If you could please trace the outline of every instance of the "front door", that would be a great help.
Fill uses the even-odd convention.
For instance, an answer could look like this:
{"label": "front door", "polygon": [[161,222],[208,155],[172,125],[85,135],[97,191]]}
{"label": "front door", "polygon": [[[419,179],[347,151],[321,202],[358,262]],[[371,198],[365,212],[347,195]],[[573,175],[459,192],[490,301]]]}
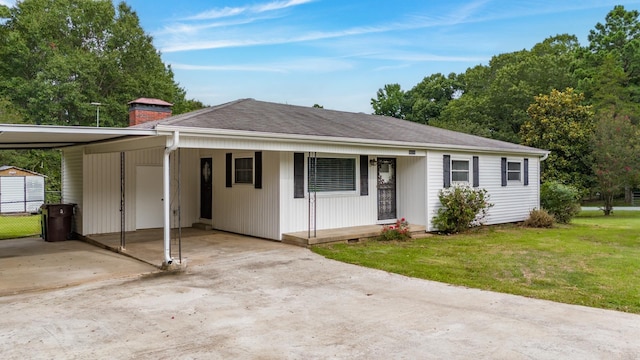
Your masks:
{"label": "front door", "polygon": [[396,159],[388,158],[377,158],[377,181],[378,203],[378,220],[396,219]]}
{"label": "front door", "polygon": [[205,219],[212,219],[212,158],[201,158],[200,175],[200,191],[201,189],[200,198],[200,218]]}

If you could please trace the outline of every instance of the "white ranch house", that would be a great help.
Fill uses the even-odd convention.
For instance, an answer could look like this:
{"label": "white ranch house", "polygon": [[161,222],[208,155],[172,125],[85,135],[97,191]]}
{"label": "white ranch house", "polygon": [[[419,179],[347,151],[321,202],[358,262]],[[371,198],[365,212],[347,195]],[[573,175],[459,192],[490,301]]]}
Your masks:
{"label": "white ranch house", "polygon": [[[435,231],[431,221],[439,206],[438,193],[443,187],[464,184],[487,189],[494,206],[489,210],[487,225],[525,220],[532,209],[539,208],[540,163],[549,155],[547,151],[437,128],[388,117],[280,104],[245,99],[140,124],[132,118],[130,127],[118,129],[0,125],[0,146],[4,148],[38,147],[62,148],[62,194],[64,202],[77,204],[75,230],[81,236],[164,227],[165,262],[171,263],[168,230],[173,227],[191,227],[194,223],[208,224],[214,229],[280,241],[286,233],[389,223],[403,217],[412,224],[422,226],[425,231]],[[160,104],[151,102],[146,110],[167,111]]]}

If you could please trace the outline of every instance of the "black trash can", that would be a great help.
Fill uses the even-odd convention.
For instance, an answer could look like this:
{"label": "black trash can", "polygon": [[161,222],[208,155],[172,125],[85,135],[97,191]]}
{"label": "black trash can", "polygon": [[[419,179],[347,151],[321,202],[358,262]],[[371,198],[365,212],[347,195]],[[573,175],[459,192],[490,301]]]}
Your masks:
{"label": "black trash can", "polygon": [[41,206],[41,209],[42,238],[46,241],[51,242],[70,240],[72,231],[72,223],[74,204],[45,204]]}

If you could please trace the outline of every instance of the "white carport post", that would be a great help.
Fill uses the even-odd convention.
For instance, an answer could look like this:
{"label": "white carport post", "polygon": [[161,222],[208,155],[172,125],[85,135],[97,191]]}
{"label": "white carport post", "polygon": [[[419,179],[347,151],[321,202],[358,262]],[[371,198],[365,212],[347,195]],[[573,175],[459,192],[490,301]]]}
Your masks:
{"label": "white carport post", "polygon": [[164,209],[163,213],[164,217],[164,234],[163,238],[164,242],[164,260],[163,265],[166,266],[172,264],[173,260],[171,257],[170,248],[170,170],[170,153],[177,149],[179,144],[179,131],[174,131],[171,145],[170,145],[165,148],[163,162],[163,203]]}

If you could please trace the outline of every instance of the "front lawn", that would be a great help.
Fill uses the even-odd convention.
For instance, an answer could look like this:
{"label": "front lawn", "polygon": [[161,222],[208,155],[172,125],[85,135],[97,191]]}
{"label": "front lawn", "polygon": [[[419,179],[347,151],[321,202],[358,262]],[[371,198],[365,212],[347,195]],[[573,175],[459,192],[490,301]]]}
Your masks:
{"label": "front lawn", "polygon": [[600,211],[582,212],[571,224],[550,229],[536,229],[524,228],[514,225],[489,226],[474,230],[466,234],[449,236],[437,235],[401,242],[388,242],[372,241],[356,244],[338,244],[315,246],[312,250],[329,258],[409,276],[465,286],[555,301],[636,313],[640,313],[640,212],[629,211],[617,212],[613,216],[604,217]]}
{"label": "front lawn", "polygon": [[9,239],[32,236],[40,234],[41,230],[41,215],[28,215],[26,216],[0,216],[0,240],[5,239]]}

